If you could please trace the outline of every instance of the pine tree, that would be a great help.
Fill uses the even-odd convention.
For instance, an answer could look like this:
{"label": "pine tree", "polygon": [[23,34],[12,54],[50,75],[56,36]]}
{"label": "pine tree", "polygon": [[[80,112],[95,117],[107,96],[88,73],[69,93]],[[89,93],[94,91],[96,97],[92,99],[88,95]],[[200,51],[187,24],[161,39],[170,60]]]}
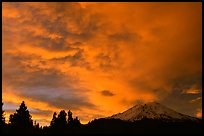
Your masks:
{"label": "pine tree", "polygon": [[58,126],[63,127],[61,128],[65,128],[67,124],[67,118],[66,120],[67,116],[67,112],[66,114],[65,110],[61,110],[59,114],[58,115],[57,122]]}
{"label": "pine tree", "polygon": [[19,109],[17,109],[15,113],[11,115],[10,116],[9,121],[12,127],[17,128],[32,128],[33,126],[33,122],[31,118],[32,118],[32,117],[29,112],[26,106],[24,101],[23,101],[20,106]]}
{"label": "pine tree", "polygon": [[54,112],[52,120],[50,124],[51,127],[55,127],[57,119],[57,114],[58,113]]}
{"label": "pine tree", "polygon": [[69,109],[68,114],[68,124],[69,126],[73,126],[73,120],[72,113]]}

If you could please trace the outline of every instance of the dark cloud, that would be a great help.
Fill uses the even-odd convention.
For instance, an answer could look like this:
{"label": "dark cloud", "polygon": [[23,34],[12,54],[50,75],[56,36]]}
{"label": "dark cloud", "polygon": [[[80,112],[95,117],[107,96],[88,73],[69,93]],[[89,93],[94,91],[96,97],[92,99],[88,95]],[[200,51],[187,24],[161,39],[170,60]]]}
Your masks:
{"label": "dark cloud", "polygon": [[[50,95],[37,93],[32,93],[34,94],[29,93],[25,93],[19,94],[25,97],[29,97],[31,99],[35,101],[39,101],[44,102],[50,105],[60,109],[64,109],[68,110],[68,109],[76,111],[76,110],[80,110],[82,108],[97,109],[97,106],[89,102],[85,96],[81,96],[81,97],[73,93],[68,90],[64,90],[64,92],[68,92],[62,95],[59,89],[59,93],[57,93],[57,90],[54,92],[50,92]],[[45,89],[44,91],[49,91]],[[53,95],[51,94],[53,93]]]}
{"label": "dark cloud", "polygon": [[97,62],[99,63],[99,67],[104,70],[111,70],[109,69],[113,68],[112,61],[110,56],[103,53],[102,53],[100,54],[99,54],[95,57]]}
{"label": "dark cloud", "polygon": [[[69,109],[78,110],[82,107],[91,108],[89,109],[96,108],[96,106],[88,101],[85,95],[83,95],[83,97],[78,96],[78,94],[74,95],[73,90],[76,92],[81,92],[82,90],[74,88],[73,87],[79,80],[75,77],[70,76],[66,75],[58,70],[51,68],[43,69],[38,66],[40,65],[32,65],[32,63],[24,64],[22,63],[25,62],[30,61],[34,59],[38,59],[40,61],[44,61],[43,59],[37,56],[33,55],[25,56],[27,55],[16,55],[8,54],[2,59],[4,60],[3,67],[3,75],[2,77],[4,81],[4,84],[9,87],[14,87],[12,88],[19,91],[16,92],[19,96],[26,97],[35,101],[39,101],[47,103],[52,106],[63,109]],[[78,59],[76,55],[74,59]],[[64,95],[64,97],[62,96],[60,95]],[[8,90],[3,90],[6,91]]]}
{"label": "dark cloud", "polygon": [[62,108],[74,110],[79,110],[83,107],[91,109],[96,109],[96,106],[93,104],[85,100],[85,98],[81,97],[83,98],[78,97],[80,98],[75,97],[77,98],[67,98],[60,97],[56,98],[53,102],[52,100],[51,105],[53,105],[59,108]]}
{"label": "dark cloud", "polygon": [[[175,110],[188,115],[192,116],[196,116],[196,109],[200,108],[201,106],[202,108],[202,100],[197,98],[202,96],[201,92],[200,94],[183,94],[181,90],[174,89],[176,90],[171,91],[168,95],[159,101],[161,103]],[[194,100],[199,99],[196,101]],[[191,102],[194,101],[196,102]]]}
{"label": "dark cloud", "polygon": [[87,62],[83,53],[84,53],[83,50],[79,50],[73,55],[68,55],[63,57],[57,58],[53,58],[49,60],[56,62],[57,63],[69,63],[71,67],[72,66],[80,66],[84,67],[89,70],[91,69],[90,65],[91,66],[89,62]]}
{"label": "dark cloud", "polygon": [[[53,112],[48,110],[40,110],[32,109],[28,107],[28,109],[31,115],[37,116],[35,115],[40,116],[49,116],[53,114]],[[16,108],[17,109],[20,107],[16,107],[15,109],[6,109],[6,112],[11,113],[12,113],[16,112]]]}
{"label": "dark cloud", "polygon": [[[165,82],[160,82],[160,84],[152,84],[145,77],[142,79],[137,79],[130,81],[129,80],[130,85],[134,86],[139,89],[143,90],[143,94],[144,92],[149,93],[151,93],[159,97],[158,100],[160,103],[175,110],[188,115],[192,116],[196,116],[196,110],[202,107],[202,99],[200,99],[202,96],[202,76],[197,74],[193,75],[185,75],[173,77],[174,76],[167,77],[162,78],[166,80]],[[133,100],[132,105],[133,105],[137,104]],[[128,103],[128,102],[129,101],[125,102]]]}
{"label": "dark cloud", "polygon": [[195,74],[197,75],[187,76],[189,77],[185,76],[179,77],[173,80],[169,80],[170,83],[174,85],[173,86],[174,88],[183,90],[186,89],[200,89],[201,91],[202,87],[202,75],[199,75]]}
{"label": "dark cloud", "polygon": [[114,96],[116,94],[114,94],[109,90],[104,90],[100,92],[102,94],[100,95],[107,96]]}
{"label": "dark cloud", "polygon": [[133,41],[137,41],[141,39],[141,35],[140,37],[137,33],[131,33],[130,31],[124,30],[126,31],[117,32],[109,35],[110,40],[119,41],[127,41],[125,42],[129,41],[127,42]]}
{"label": "dark cloud", "polygon": [[73,48],[67,43],[66,42],[64,38],[61,38],[57,40],[54,40],[48,37],[45,37],[38,36],[34,37],[26,37],[32,41],[32,44],[33,46],[42,47],[48,50],[55,51],[65,51],[74,50],[74,48]]}
{"label": "dark cloud", "polygon": [[[52,114],[53,112],[49,110],[43,109],[38,109],[37,105],[36,108],[31,108],[27,106],[28,109],[31,114],[39,115],[48,116]],[[4,102],[3,110],[4,110],[9,113],[13,113],[17,111],[15,110],[18,109],[20,105],[20,103],[18,104],[10,102]]]}
{"label": "dark cloud", "polygon": [[41,116],[49,116],[53,114],[53,111],[47,110],[37,109],[33,109],[32,107],[32,109],[28,107],[28,109],[30,112],[30,113],[35,115],[36,117],[36,115]]}
{"label": "dark cloud", "polygon": [[[18,54],[14,55],[10,54],[8,54],[3,57],[4,62],[3,63],[3,77],[2,77],[8,86],[13,85],[17,88],[19,87],[22,88],[39,86],[43,86],[53,88],[53,87],[58,88],[68,87],[72,84],[76,83],[77,81],[76,77],[73,77],[66,75],[62,72],[56,69],[52,68],[46,68],[42,69],[38,64],[32,64],[31,60],[36,59],[39,61],[44,61],[39,56],[31,55],[25,56],[27,55],[22,55]],[[68,80],[69,78],[69,82],[67,82]]]}
{"label": "dark cloud", "polygon": [[[80,45],[82,41],[87,40],[96,36],[95,34],[98,28],[102,27],[98,25],[98,16],[94,15],[90,15],[86,20],[84,17],[86,12],[84,13],[85,9],[81,9],[80,5],[76,3],[63,3],[65,4],[57,3],[42,3],[42,7],[38,7],[40,3],[30,4],[24,4],[16,3],[9,5],[12,9],[13,8],[20,12],[21,16],[18,18],[10,18],[4,17],[3,24],[7,24],[4,26],[8,32],[4,31],[4,35],[12,31],[11,35],[19,35],[25,38],[18,38],[20,43],[27,44],[31,45],[35,47],[40,47],[52,51],[59,51],[74,50],[73,46]],[[76,40],[73,44],[66,43],[66,39],[70,37]],[[49,36],[56,35],[62,36],[61,38],[53,39]],[[20,28],[21,31],[18,30],[13,32],[14,28]],[[74,30],[71,29],[76,29],[76,33]],[[74,28],[69,28],[68,26],[72,27]],[[11,23],[15,21],[15,23]],[[29,41],[29,43],[26,42]]]}

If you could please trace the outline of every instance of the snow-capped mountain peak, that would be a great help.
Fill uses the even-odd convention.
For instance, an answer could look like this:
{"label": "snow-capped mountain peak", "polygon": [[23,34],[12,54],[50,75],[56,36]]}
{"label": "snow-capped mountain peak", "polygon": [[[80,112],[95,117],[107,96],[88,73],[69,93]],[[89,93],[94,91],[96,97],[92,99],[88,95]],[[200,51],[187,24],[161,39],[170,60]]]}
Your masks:
{"label": "snow-capped mountain peak", "polygon": [[164,120],[169,121],[175,121],[190,120],[194,121],[198,120],[197,118],[182,114],[164,106],[156,102],[148,102],[150,103],[142,104],[138,104],[127,110],[121,113],[115,114],[110,117],[107,118],[111,118],[119,119],[123,120],[128,121],[134,122],[132,121],[140,120],[145,118],[152,119]]}

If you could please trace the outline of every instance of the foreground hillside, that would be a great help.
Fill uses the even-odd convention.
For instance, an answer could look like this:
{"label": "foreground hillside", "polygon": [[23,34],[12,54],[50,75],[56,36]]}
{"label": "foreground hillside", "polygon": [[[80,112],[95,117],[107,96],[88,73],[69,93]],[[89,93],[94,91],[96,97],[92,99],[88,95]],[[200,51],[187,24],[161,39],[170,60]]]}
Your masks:
{"label": "foreground hillside", "polygon": [[108,119],[102,118],[93,121],[86,126],[86,129],[84,129],[86,133],[102,133],[106,134],[119,133],[141,134],[201,134],[202,125],[201,120],[196,122],[194,121],[174,122],[169,122],[158,120],[148,119],[144,119],[133,122],[125,121],[123,121],[119,119]]}

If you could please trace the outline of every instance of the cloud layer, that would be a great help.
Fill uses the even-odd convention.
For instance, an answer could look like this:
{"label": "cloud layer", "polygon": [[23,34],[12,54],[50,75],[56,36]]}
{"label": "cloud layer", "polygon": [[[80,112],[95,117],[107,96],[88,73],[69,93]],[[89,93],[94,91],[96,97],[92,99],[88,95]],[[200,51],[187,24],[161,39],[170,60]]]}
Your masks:
{"label": "cloud layer", "polygon": [[[94,118],[106,116],[122,111],[134,105],[138,101],[158,101],[174,109],[192,116],[200,116],[201,109],[202,79],[202,3],[89,3],[17,3],[10,3],[4,2],[2,13],[3,65],[2,69],[3,99],[5,107],[11,107],[9,111],[16,110],[12,107],[24,99],[30,109],[37,112],[33,112],[33,117],[43,124],[48,124],[52,116],[52,112],[62,109],[66,110],[71,109],[85,123]],[[9,104],[13,106],[5,106]]]}

